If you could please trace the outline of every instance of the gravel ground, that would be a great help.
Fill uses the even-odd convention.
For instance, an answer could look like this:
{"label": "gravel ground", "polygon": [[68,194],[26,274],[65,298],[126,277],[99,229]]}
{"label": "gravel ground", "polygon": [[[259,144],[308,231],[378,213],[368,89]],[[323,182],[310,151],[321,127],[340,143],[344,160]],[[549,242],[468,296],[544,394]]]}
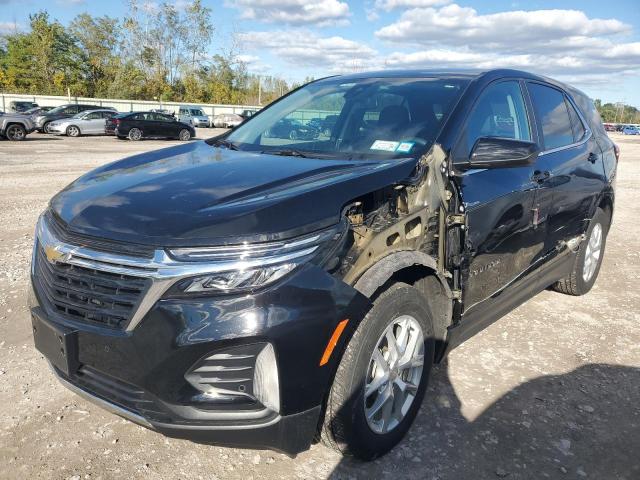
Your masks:
{"label": "gravel ground", "polygon": [[[0,141],[0,373],[0,478],[51,479],[163,478],[218,479],[332,478],[511,479],[547,478],[640,479],[640,229],[635,201],[640,197],[640,137],[615,137],[621,148],[615,216],[600,277],[591,294],[578,298],[545,291],[455,350],[444,365],[437,367],[420,413],[407,439],[388,455],[368,465],[347,460],[318,444],[294,459],[272,452],[218,448],[169,439],[105,412],[67,391],[53,378],[43,357],[33,348],[26,299],[29,261],[35,221],[52,195],[87,170],[128,155],[178,143],[169,141],[128,142],[103,137],[71,139],[32,134],[21,144]],[[213,130],[199,130],[201,139],[213,135]]]}

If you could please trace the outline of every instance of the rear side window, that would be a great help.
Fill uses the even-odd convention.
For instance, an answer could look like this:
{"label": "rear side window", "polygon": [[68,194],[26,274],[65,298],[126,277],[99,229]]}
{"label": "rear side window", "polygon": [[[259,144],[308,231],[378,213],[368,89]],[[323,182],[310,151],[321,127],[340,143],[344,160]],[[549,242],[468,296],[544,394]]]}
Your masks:
{"label": "rear side window", "polygon": [[494,137],[530,141],[531,137],[527,114],[520,86],[517,81],[506,81],[491,85],[484,91],[474,108],[467,122],[466,130],[468,151],[470,151],[477,140],[482,137]]}
{"label": "rear side window", "polygon": [[560,90],[536,83],[529,83],[528,86],[533,104],[537,120],[542,130],[543,141],[545,150],[557,148],[569,145],[574,143],[574,134],[564,95]]}
{"label": "rear side window", "polygon": [[567,106],[573,130],[573,136],[574,142],[579,142],[584,136],[586,132],[583,124],[576,110],[569,100],[565,99]]}

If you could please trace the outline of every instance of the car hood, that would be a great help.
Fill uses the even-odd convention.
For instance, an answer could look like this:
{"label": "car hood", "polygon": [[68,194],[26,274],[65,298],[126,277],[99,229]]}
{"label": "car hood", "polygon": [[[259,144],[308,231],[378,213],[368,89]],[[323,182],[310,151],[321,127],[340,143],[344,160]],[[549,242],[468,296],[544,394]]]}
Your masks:
{"label": "car hood", "polygon": [[367,161],[331,160],[278,156],[216,148],[200,141],[134,156],[102,167],[83,176],[68,186],[51,200],[51,209],[73,232],[120,241],[160,246],[194,246],[282,239],[309,232],[338,223],[344,206],[356,197],[408,178],[415,169],[416,159],[398,159],[386,161]]}

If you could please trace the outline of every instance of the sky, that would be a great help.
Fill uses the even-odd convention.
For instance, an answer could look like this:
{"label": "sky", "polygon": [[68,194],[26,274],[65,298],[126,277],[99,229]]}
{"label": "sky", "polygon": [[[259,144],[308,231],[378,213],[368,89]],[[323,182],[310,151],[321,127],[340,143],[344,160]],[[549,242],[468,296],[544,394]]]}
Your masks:
{"label": "sky", "polygon": [[[550,76],[578,87],[592,97],[608,102],[622,101],[640,107],[640,0],[521,1],[486,0],[202,0],[211,10],[216,33],[210,48],[211,55],[227,47],[233,34],[239,39],[241,57],[252,73],[280,76],[290,81],[298,81],[310,76],[317,78],[327,75],[394,68],[469,69],[516,68]],[[54,18],[65,24],[80,12],[121,17],[127,12],[124,0],[0,0],[0,33],[25,28],[30,13],[45,9]],[[171,0],[180,9],[191,0]],[[147,0],[148,8],[154,8],[157,2]]]}

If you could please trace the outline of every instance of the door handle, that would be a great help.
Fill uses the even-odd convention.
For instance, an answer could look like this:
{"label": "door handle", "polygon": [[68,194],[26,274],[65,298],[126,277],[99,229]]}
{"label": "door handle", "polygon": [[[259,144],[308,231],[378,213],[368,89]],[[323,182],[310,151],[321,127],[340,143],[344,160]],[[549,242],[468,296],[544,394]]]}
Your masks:
{"label": "door handle", "polygon": [[537,183],[541,183],[548,179],[551,175],[549,171],[540,171],[536,170],[532,176],[532,180]]}
{"label": "door handle", "polygon": [[591,152],[587,158],[590,163],[595,164],[598,158],[598,156],[593,152]]}

